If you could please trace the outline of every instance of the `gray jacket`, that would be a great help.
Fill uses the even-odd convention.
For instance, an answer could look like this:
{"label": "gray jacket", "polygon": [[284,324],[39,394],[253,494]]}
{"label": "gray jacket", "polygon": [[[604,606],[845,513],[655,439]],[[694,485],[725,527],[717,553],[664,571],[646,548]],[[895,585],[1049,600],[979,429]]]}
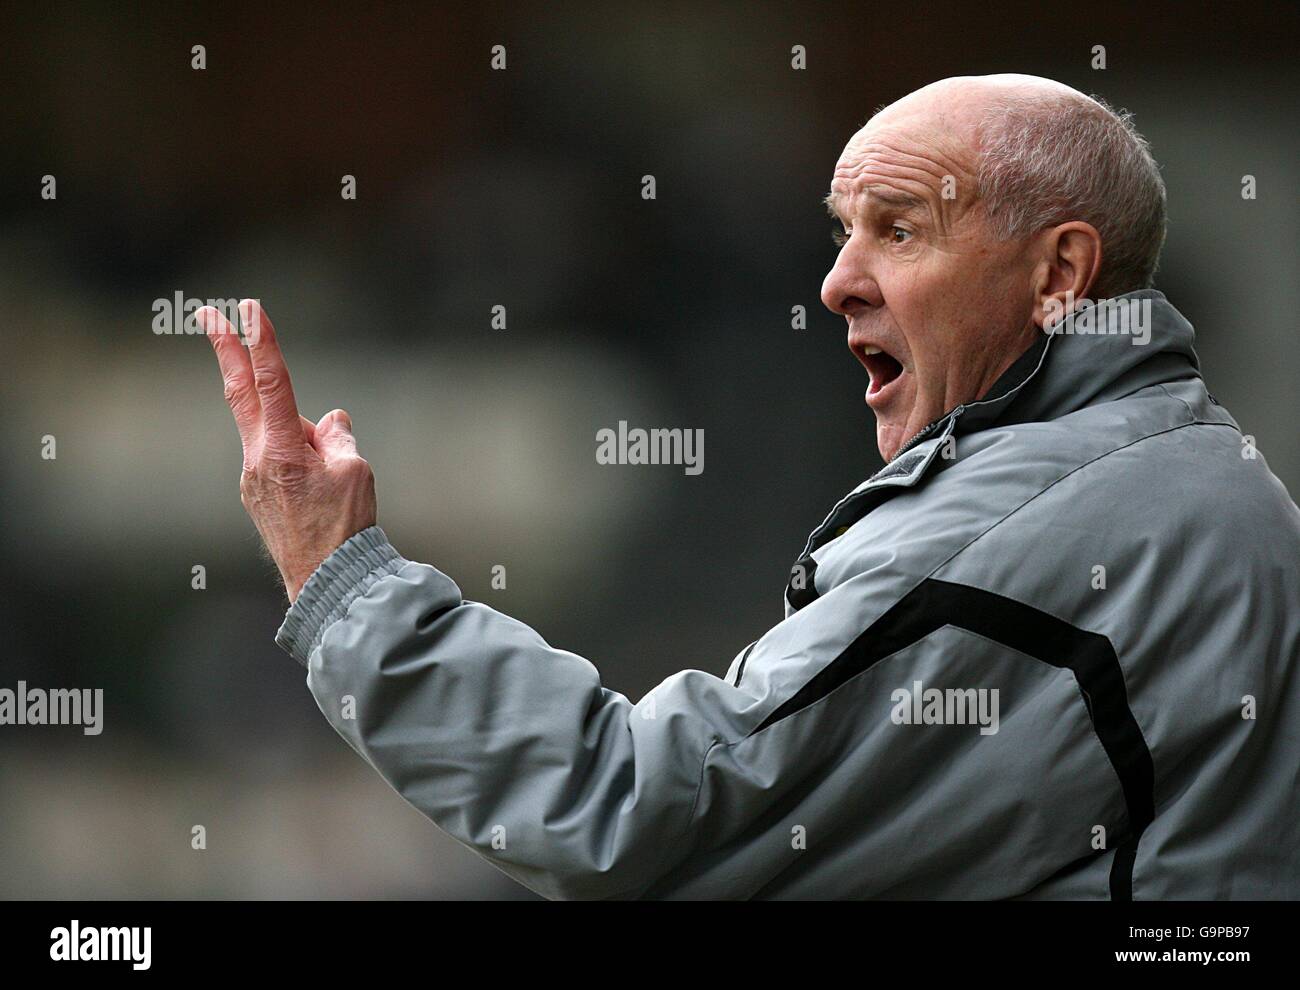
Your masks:
{"label": "gray jacket", "polygon": [[1193,328],[1157,291],[1120,296],[1118,303],[1150,307],[1149,334],[1045,333],[982,400],[955,409],[914,438],[892,462],[841,500],[812,534],[788,581],[784,619],[734,659],[724,675],[692,669],[671,676],[637,704],[603,686],[591,662],[550,646],[531,628],[480,603],[465,601],[450,576],[400,556],[377,527],[358,533],[321,564],[289,611],[276,642],[307,666],[307,684],[328,721],[403,797],[449,834],[531,889],[553,898],[1300,898],[1300,512],[1249,438],[1205,390],[1193,349]]}

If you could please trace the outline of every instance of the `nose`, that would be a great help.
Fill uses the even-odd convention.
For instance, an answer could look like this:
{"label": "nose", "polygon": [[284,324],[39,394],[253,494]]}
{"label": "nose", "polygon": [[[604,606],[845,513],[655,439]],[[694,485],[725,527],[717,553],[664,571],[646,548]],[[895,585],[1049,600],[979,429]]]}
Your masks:
{"label": "nose", "polygon": [[852,240],[840,250],[835,263],[824,279],[821,294],[822,303],[832,312],[850,318],[864,308],[882,306],[883,298],[878,284],[867,269],[866,261],[860,252],[853,250],[854,246]]}

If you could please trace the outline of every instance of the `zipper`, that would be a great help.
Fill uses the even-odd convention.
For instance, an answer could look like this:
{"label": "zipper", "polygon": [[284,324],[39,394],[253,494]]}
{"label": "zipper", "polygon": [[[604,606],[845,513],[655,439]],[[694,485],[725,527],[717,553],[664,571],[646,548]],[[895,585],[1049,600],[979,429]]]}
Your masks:
{"label": "zipper", "polygon": [[865,487],[870,485],[877,477],[898,461],[905,452],[925,440],[940,426],[950,420],[954,420],[968,407],[961,405],[931,423],[913,436],[888,463],[867,480],[866,485],[846,495],[838,501],[824,519],[811,533],[800,556],[801,560],[810,554],[816,537],[830,522],[843,506],[864,493]]}
{"label": "zipper", "polygon": [[891,460],[890,464],[897,462],[908,450],[922,442],[942,424],[951,419],[955,421],[965,409],[966,405],[959,405],[955,409],[934,421],[917,433],[903,445]]}
{"label": "zipper", "polygon": [[932,422],[910,438],[891,459],[862,486],[846,495],[837,502],[823,520],[810,534],[800,555],[800,561],[811,554],[817,535],[822,532],[843,506],[864,493],[866,488],[891,465],[897,463],[905,453],[931,437],[944,423],[952,422],[954,430],[956,421],[967,409],[983,406],[990,403],[1004,401],[1019,391],[1039,374],[1044,365],[1052,343],[1054,335],[1048,335],[1035,367],[1028,375],[1012,388],[995,398],[987,398],[960,405]]}
{"label": "zipper", "polygon": [[[940,425],[950,418],[955,420],[969,407],[963,403],[947,414],[932,422],[907,441],[894,456],[889,463],[894,463],[906,452],[929,437]],[[1054,335],[1049,335],[1034,369],[1019,383],[1001,395],[993,399],[982,399],[969,404],[972,406],[979,406],[990,402],[1001,401],[1016,393],[1037,376],[1045,361]]]}
{"label": "zipper", "polygon": [[741,658],[737,671],[735,679],[734,686],[738,688],[745,669],[745,665],[750,654],[758,643],[757,639],[746,648]]}

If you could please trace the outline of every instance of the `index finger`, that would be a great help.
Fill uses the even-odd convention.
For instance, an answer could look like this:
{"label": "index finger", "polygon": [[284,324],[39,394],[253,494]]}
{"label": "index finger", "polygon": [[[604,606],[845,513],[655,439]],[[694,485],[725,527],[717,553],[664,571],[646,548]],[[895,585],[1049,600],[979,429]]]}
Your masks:
{"label": "index finger", "polygon": [[288,371],[278,344],[274,327],[257,300],[245,298],[238,306],[245,335],[249,341],[248,348],[256,390],[260,399],[264,432],[269,437],[306,442]]}
{"label": "index finger", "polygon": [[249,357],[237,333],[224,314],[214,307],[204,306],[194,314],[195,321],[204,331],[214,349],[223,379],[225,398],[234,416],[241,439],[246,451],[252,447],[257,436],[260,417],[260,406],[254,384],[254,376]]}

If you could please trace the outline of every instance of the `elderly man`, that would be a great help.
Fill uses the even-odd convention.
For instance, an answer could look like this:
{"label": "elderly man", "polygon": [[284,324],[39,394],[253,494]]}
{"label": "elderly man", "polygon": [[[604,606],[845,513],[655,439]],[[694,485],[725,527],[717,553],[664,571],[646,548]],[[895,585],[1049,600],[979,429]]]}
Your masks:
{"label": "elderly man", "polygon": [[1200,376],[1191,326],[1151,285],[1165,229],[1164,189],[1155,161],[1127,118],[1062,85],[1028,76],[953,78],[923,88],[878,113],[844,148],[827,197],[842,248],[821,292],[826,306],[847,319],[849,347],[866,368],[884,468],[841,499],[812,533],[788,580],[785,618],[717,675],[691,669],[672,676],[637,704],[603,687],[592,663],[550,646],[531,628],[463,596],[447,574],[403,558],[376,526],[372,478],[340,410],[313,424],[299,417],[273,329],[255,302],[241,303],[247,350],[216,310],[201,310],[244,442],[243,500],[280,569],[292,604],[276,641],[307,667],[307,684],[330,724],[401,794],[448,833],[530,888],[552,897],[1216,898],[1300,896],[1300,511]]}

